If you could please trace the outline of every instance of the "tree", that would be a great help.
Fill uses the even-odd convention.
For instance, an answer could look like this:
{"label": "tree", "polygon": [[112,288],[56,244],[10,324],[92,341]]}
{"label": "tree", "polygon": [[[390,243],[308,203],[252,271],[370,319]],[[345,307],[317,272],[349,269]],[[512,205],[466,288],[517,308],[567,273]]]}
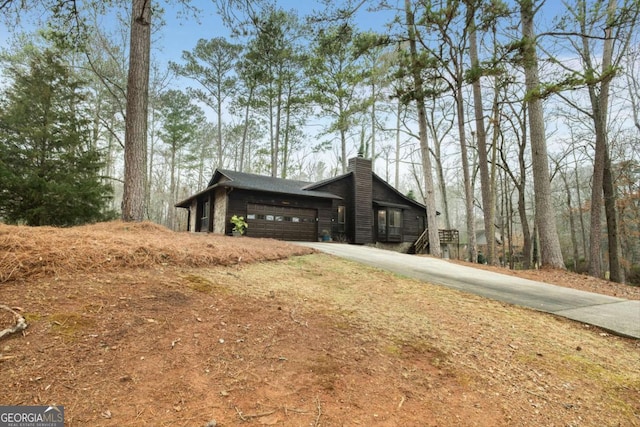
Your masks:
{"label": "tree", "polygon": [[474,186],[470,170],[468,145],[466,127],[466,108],[467,103],[464,97],[465,73],[464,56],[466,45],[468,26],[460,12],[461,3],[457,1],[443,1],[437,2],[421,1],[417,3],[423,7],[420,23],[424,26],[425,30],[418,38],[422,47],[428,54],[429,59],[425,59],[422,65],[429,71],[429,82],[432,87],[432,95],[440,96],[448,90],[455,102],[455,109],[464,191],[469,261],[477,262],[477,250],[475,226]]}
{"label": "tree", "polygon": [[[160,96],[160,113],[162,117],[162,124],[160,132],[160,136],[164,143],[168,146],[170,178],[169,193],[169,200],[177,200],[176,173],[179,153],[188,144],[196,140],[199,128],[204,124],[205,120],[204,114],[200,108],[196,105],[192,104],[191,97],[183,92],[176,90],[168,90]],[[175,209],[170,202],[167,218],[167,224],[171,229],[175,229],[174,214]]]}
{"label": "tree", "polygon": [[[496,21],[499,16],[506,14],[506,6],[498,1],[494,1],[484,10],[480,8],[480,2],[476,0],[466,0],[466,26],[468,30],[468,43],[470,62],[470,68],[467,75],[472,85],[476,136],[481,184],[481,193],[485,232],[487,240],[487,250],[486,257],[489,264],[498,264],[498,258],[495,253],[495,240],[494,236],[495,224],[496,195],[495,188],[495,154],[492,158],[491,176],[489,170],[488,149],[486,131],[484,119],[483,101],[480,78],[484,75],[499,74],[496,66],[481,65],[478,53],[478,30],[482,27],[492,27],[495,33]],[[497,128],[498,120],[493,120],[494,128],[493,153],[496,149],[498,132]],[[481,26],[476,24],[476,15],[483,10]],[[497,90],[494,96],[494,119],[497,114]],[[495,53],[493,61],[498,62]],[[494,49],[498,48],[494,39]]]}
{"label": "tree", "polygon": [[440,257],[441,253],[440,242],[435,204],[435,192],[432,173],[428,140],[427,118],[426,113],[425,102],[424,83],[422,78],[421,61],[419,57],[417,49],[415,23],[414,13],[412,9],[410,0],[405,0],[406,26],[407,24],[409,47],[409,69],[413,78],[414,86],[412,94],[417,106],[420,143],[426,192],[425,202],[426,206],[426,213],[428,225],[429,249],[429,253],[436,257]]}
{"label": "tree", "polygon": [[[255,35],[249,42],[245,56],[241,63],[241,73],[249,91],[245,103],[250,101],[254,111],[258,112],[268,123],[269,150],[271,175],[285,178],[287,172],[284,166],[286,162],[289,139],[294,128],[292,118],[297,112],[296,108],[304,99],[302,91],[305,87],[302,76],[304,49],[297,41],[302,31],[296,16],[271,6],[263,11],[265,18],[255,18]],[[244,122],[249,123],[247,114]]]}
{"label": "tree", "polygon": [[146,190],[147,128],[147,123],[151,36],[151,0],[132,0],[131,28],[129,54],[129,65],[127,83],[127,97],[125,122],[124,175],[124,189],[122,205],[122,217],[124,221],[142,221],[144,217],[144,206]]}
{"label": "tree", "polygon": [[[607,227],[610,279],[614,281],[624,283],[624,273],[620,261],[615,189],[610,156],[609,129],[609,99],[611,83],[618,73],[620,65],[627,52],[640,10],[640,4],[635,0],[623,0],[620,8],[616,0],[590,2],[586,0],[577,0],[574,8],[569,8],[565,17],[560,21],[559,30],[563,31],[561,35],[569,39],[569,46],[577,52],[580,63],[580,68],[556,61],[566,74],[559,84],[561,89],[574,89],[586,87],[590,106],[584,107],[563,93],[559,94],[567,103],[590,119],[595,139],[591,208],[589,274],[598,277],[602,277],[601,248],[601,209],[604,201]],[[597,51],[601,51],[601,58],[598,62],[594,56]],[[604,28],[604,37],[600,36]]]}
{"label": "tree", "polygon": [[92,140],[90,115],[84,110],[86,97],[82,90],[82,84],[59,59],[61,53],[49,50],[32,55],[26,70],[17,65],[10,65],[8,69],[12,83],[4,92],[3,101],[0,107],[0,139],[4,142],[0,146],[0,216],[9,222],[38,226],[47,225],[67,226],[97,221],[109,218],[106,208],[111,196],[111,187],[101,182],[100,171],[104,164],[98,151],[93,147]]}
{"label": "tree", "polygon": [[213,109],[217,118],[217,166],[222,168],[224,164],[223,157],[223,104],[227,98],[233,95],[236,84],[236,78],[231,74],[236,67],[238,58],[242,50],[242,46],[228,42],[223,38],[219,37],[209,40],[200,39],[192,51],[183,51],[182,56],[184,64],[171,63],[170,67],[180,75],[190,78],[199,83],[199,88],[191,89],[191,93],[200,101]]}
{"label": "tree", "polygon": [[556,226],[555,215],[552,204],[547,148],[543,108],[542,104],[536,45],[536,35],[534,31],[534,18],[539,6],[534,7],[534,0],[518,0],[520,8],[522,36],[522,61],[525,77],[526,99],[529,116],[529,131],[531,148],[535,197],[534,196],[536,225],[539,232],[541,259],[542,266],[561,269],[565,269]]}
{"label": "tree", "polygon": [[348,133],[354,126],[359,115],[366,111],[369,101],[360,97],[358,90],[365,80],[365,71],[359,64],[354,45],[355,36],[353,28],[347,23],[319,30],[313,44],[312,52],[307,71],[313,99],[325,116],[331,119],[331,125],[326,129],[327,133],[338,132],[340,144],[340,161],[342,172],[346,172],[347,166],[347,145]]}

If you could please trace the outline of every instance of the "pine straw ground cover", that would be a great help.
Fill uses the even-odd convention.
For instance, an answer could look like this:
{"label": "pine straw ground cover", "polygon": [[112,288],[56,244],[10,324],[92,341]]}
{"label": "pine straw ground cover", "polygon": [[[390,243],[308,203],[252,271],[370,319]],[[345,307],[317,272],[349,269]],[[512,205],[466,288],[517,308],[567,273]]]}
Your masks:
{"label": "pine straw ground cover", "polygon": [[71,228],[33,227],[14,227],[0,224],[0,283],[12,280],[47,277],[73,273],[91,272],[95,273],[158,266],[175,266],[194,267],[227,265],[285,258],[289,256],[310,253],[311,250],[276,241],[269,241],[268,245],[256,245],[256,241],[241,239],[230,240],[219,236],[212,237],[205,234],[176,234],[165,228],[149,222],[133,224],[117,221]]}
{"label": "pine straw ground cover", "polygon": [[575,322],[403,278],[292,245],[269,240],[175,233],[154,225],[113,223],[66,229],[0,227],[0,303],[13,308],[28,320],[27,330],[0,341],[0,404],[64,404],[67,426],[206,426],[266,425],[311,426],[640,426],[640,341],[616,337]]}

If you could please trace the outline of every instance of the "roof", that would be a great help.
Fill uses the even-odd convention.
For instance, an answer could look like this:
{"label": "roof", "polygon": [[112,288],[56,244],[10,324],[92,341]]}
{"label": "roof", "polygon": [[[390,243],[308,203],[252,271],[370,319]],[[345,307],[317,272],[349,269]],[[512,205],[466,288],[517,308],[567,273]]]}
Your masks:
{"label": "roof", "polygon": [[328,199],[341,199],[341,197],[328,192],[309,190],[304,188],[315,184],[310,182],[286,179],[222,169],[217,169],[209,183],[207,188],[176,204],[175,207],[188,207],[191,201],[201,195],[206,193],[215,188],[234,188],[254,191],[258,191]]}
{"label": "roof", "polygon": [[[303,196],[336,199],[342,198],[332,193],[318,191],[306,190],[305,187],[311,184],[310,182],[293,180],[227,170],[218,170],[209,183],[210,187],[215,185],[219,186],[276,193],[280,193]],[[221,176],[228,178],[228,181],[220,181]]]}
{"label": "roof", "polygon": [[309,183],[304,187],[302,187],[306,190],[312,190],[319,187],[323,186],[332,182],[338,181],[353,174],[351,171],[344,174],[329,178],[316,182]]}
{"label": "roof", "polygon": [[[390,191],[394,193],[404,200],[405,200],[408,205],[413,205],[422,209],[426,209],[426,206],[424,204],[410,198],[403,194],[375,173],[372,173],[374,179],[376,179]],[[391,203],[380,201],[374,201],[382,206],[387,206],[394,207]],[[399,204],[395,207],[399,207],[403,208],[406,206]]]}

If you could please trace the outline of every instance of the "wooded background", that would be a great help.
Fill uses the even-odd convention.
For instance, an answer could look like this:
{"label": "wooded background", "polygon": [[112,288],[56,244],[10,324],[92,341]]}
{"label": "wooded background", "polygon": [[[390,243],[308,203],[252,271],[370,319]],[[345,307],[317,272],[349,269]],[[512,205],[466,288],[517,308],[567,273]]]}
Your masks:
{"label": "wooded background", "polygon": [[[640,48],[637,25],[640,0],[567,0],[560,3],[528,0],[487,0],[319,1],[315,12],[307,16],[266,1],[222,0],[212,2],[123,0],[119,1],[7,0],[0,3],[11,36],[1,53],[2,95],[0,105],[0,218],[6,222],[34,225],[70,225],[118,216],[135,221],[147,219],[174,229],[185,229],[185,220],[172,205],[205,187],[217,167],[313,182],[345,172],[347,159],[361,153],[373,160],[374,171],[401,191],[426,204],[430,225],[460,229],[464,258],[520,268],[542,267],[569,268],[621,282],[640,282]],[[180,10],[187,22],[198,23],[199,8],[214,8],[226,24],[225,38],[217,31],[186,48],[179,59],[164,63],[153,36],[163,30],[164,8]],[[384,17],[385,24],[375,31],[362,29],[362,13]],[[439,256],[438,244],[432,244],[431,253]]]}

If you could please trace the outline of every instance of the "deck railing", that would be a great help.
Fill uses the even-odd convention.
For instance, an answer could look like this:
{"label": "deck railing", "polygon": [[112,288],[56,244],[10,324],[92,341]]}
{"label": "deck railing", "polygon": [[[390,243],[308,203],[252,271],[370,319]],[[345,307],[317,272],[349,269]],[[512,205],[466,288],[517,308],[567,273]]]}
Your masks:
{"label": "deck railing", "polygon": [[[438,232],[441,245],[442,244],[459,244],[459,231],[454,229],[439,229]],[[414,243],[415,253],[423,253],[428,246],[429,242],[428,229],[425,229],[424,231]]]}

